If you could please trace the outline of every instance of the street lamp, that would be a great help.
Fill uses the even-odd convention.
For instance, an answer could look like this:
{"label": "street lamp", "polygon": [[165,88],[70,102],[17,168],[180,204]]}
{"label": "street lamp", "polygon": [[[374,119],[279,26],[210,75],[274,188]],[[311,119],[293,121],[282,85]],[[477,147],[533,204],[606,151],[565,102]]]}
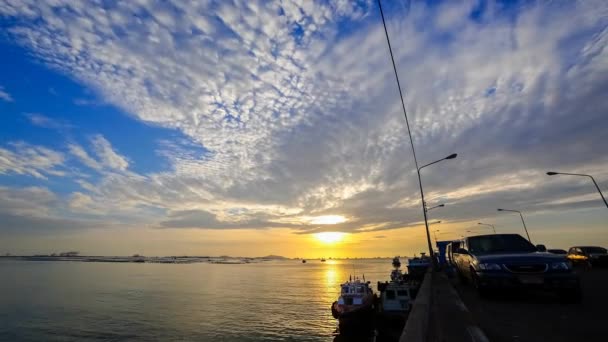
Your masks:
{"label": "street lamp", "polygon": [[441,204],[434,206],[430,208],[426,208],[426,210],[427,212],[433,209],[441,207],[445,207],[445,204]]}
{"label": "street lamp", "polygon": [[478,225],[483,225],[492,227],[492,228],[494,232],[495,235],[496,233],[495,226],[491,224],[483,223],[479,222]]}
{"label": "street lamp", "polygon": [[591,175],[583,174],[566,173],[558,172],[550,172],[552,171],[545,173],[550,176],[557,175],[563,175],[582,176],[591,178],[601,197],[606,206],[608,207],[608,203],[606,199],[603,195],[600,188],[595,180]]}
{"label": "street lamp", "polygon": [[418,171],[426,167],[442,161],[445,160],[454,159],[457,157],[457,153],[454,153],[446,157],[435,161],[424,165],[418,168]]}
{"label": "street lamp", "polygon": [[528,238],[529,242],[532,243],[526,226],[523,216],[521,212],[516,210],[504,209],[499,208],[497,211],[503,211],[514,212],[519,213],[520,217],[521,217],[522,223],[524,227],[524,229]]}
{"label": "street lamp", "polygon": [[435,267],[437,266],[435,260],[430,236],[428,219],[427,212],[425,204],[424,195],[420,171],[424,168],[431,165],[435,164],[441,161],[446,160],[453,159],[457,157],[456,152],[448,156],[430,163],[429,163],[417,168],[417,173],[418,177],[421,196],[423,209],[424,218],[428,245],[429,250],[429,254],[434,262]]}

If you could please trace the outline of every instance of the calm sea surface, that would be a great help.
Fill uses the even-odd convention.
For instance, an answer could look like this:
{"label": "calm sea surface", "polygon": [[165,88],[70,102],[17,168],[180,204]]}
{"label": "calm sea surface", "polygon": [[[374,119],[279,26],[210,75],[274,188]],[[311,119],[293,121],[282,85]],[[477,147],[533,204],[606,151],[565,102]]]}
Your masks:
{"label": "calm sea surface", "polygon": [[374,291],[378,280],[388,280],[391,268],[391,260],[328,260],[325,264],[315,259],[303,264],[299,261],[277,261],[249,264],[163,264],[51,262],[0,260],[0,340],[5,341],[275,341],[330,341],[337,322],[331,317],[330,306],[337,297],[340,283],[347,280],[355,266],[357,275],[365,274],[366,279],[372,281]]}

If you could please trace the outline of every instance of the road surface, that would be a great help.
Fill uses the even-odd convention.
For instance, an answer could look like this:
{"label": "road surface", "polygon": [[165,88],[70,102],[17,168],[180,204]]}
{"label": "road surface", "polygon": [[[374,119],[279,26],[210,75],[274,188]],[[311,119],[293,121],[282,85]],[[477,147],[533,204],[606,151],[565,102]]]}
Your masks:
{"label": "road surface", "polygon": [[583,301],[579,304],[564,304],[553,294],[528,292],[505,294],[486,299],[481,299],[470,285],[461,283],[456,276],[451,280],[462,300],[472,313],[474,318],[490,340],[494,342],[515,341],[519,342],[530,341],[548,341],[553,342],[566,341],[570,342],[575,341],[608,341],[608,268],[585,271],[580,271],[583,293]]}

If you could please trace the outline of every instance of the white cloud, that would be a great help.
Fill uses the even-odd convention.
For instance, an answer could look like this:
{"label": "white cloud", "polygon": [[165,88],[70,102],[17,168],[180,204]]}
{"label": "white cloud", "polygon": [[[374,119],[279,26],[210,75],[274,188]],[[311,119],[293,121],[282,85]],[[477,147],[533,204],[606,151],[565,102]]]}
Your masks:
{"label": "white cloud", "polygon": [[46,188],[40,187],[27,187],[20,189],[14,189],[0,186],[0,213],[10,213],[16,215],[27,215],[39,217],[44,217],[48,216],[50,212],[50,208],[59,203],[59,201],[56,195]]}
{"label": "white cloud", "polygon": [[[95,89],[104,102],[115,104],[142,121],[181,131],[189,142],[163,145],[158,152],[172,164],[169,172],[141,175],[126,172],[130,164],[101,135],[91,139],[97,160],[78,145],[69,145],[70,152],[91,169],[123,172],[106,172],[96,190],[71,199],[81,206],[87,195],[97,205],[110,210],[139,212],[149,207],[181,214],[185,225],[205,217],[214,226],[236,217],[246,222],[289,222],[294,216],[343,214],[353,219],[339,229],[391,229],[421,219],[408,141],[380,19],[372,1],[357,7],[351,1],[225,2],[130,2],[106,6],[103,12],[91,5],[71,1],[48,3],[27,1],[2,5],[0,12],[18,19],[10,31],[17,41],[33,51],[40,59]],[[430,198],[445,198],[466,208],[466,215],[476,215],[499,198],[522,204],[536,204],[535,200],[516,196],[523,192],[540,200],[552,198],[559,191],[542,177],[530,177],[549,167],[579,168],[588,165],[607,165],[602,153],[607,121],[601,116],[608,108],[604,96],[608,74],[605,20],[606,2],[538,3],[510,9],[510,17],[497,5],[487,6],[477,19],[469,16],[474,3],[447,2],[436,8],[414,2],[406,9],[389,3],[388,18],[416,145],[422,163],[459,151],[459,160],[423,171]],[[461,220],[463,214],[446,209],[443,213]],[[574,196],[579,195],[574,188],[562,189]],[[139,13],[149,13],[149,20],[141,20]]]}
{"label": "white cloud", "polygon": [[68,144],[68,148],[71,154],[78,158],[79,161],[90,168],[99,171],[127,171],[129,164],[128,159],[124,156],[115,151],[110,142],[106,138],[98,134],[90,138],[91,145],[98,159],[96,159],[89,154],[83,147],[75,143]]}
{"label": "white cloud", "polygon": [[75,156],[85,165],[95,170],[101,170],[102,168],[101,164],[91,157],[82,146],[72,143],[68,145],[69,152]]}
{"label": "white cloud", "polygon": [[46,128],[57,129],[57,130],[68,129],[72,127],[71,125],[65,122],[58,120],[53,119],[38,113],[23,113],[30,121],[34,125]]}
{"label": "white cloud", "polygon": [[112,147],[109,141],[100,135],[97,135],[92,138],[92,144],[95,151],[97,155],[103,164],[108,167],[112,169],[123,171],[127,170],[129,163],[127,159],[123,156],[117,153]]}
{"label": "white cloud", "polygon": [[7,102],[12,102],[14,101],[11,95],[5,91],[3,87],[1,85],[0,87],[0,99],[3,100]]}
{"label": "white cloud", "polygon": [[8,148],[4,148],[0,147],[0,174],[12,174],[29,175],[37,178],[46,179],[48,175],[59,176],[65,175],[65,171],[58,168],[64,165],[64,157],[62,153],[40,146],[32,145],[22,142],[10,143]]}

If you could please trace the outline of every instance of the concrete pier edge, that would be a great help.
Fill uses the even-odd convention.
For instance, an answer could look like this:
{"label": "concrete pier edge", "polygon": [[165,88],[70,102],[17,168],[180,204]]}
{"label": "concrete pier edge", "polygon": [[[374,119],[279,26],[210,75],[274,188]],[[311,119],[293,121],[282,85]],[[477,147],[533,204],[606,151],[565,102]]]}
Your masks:
{"label": "concrete pier edge", "polygon": [[425,276],[399,341],[402,342],[456,341],[461,342],[485,342],[489,341],[485,334],[477,325],[468,309],[443,272],[434,272],[429,268]]}

